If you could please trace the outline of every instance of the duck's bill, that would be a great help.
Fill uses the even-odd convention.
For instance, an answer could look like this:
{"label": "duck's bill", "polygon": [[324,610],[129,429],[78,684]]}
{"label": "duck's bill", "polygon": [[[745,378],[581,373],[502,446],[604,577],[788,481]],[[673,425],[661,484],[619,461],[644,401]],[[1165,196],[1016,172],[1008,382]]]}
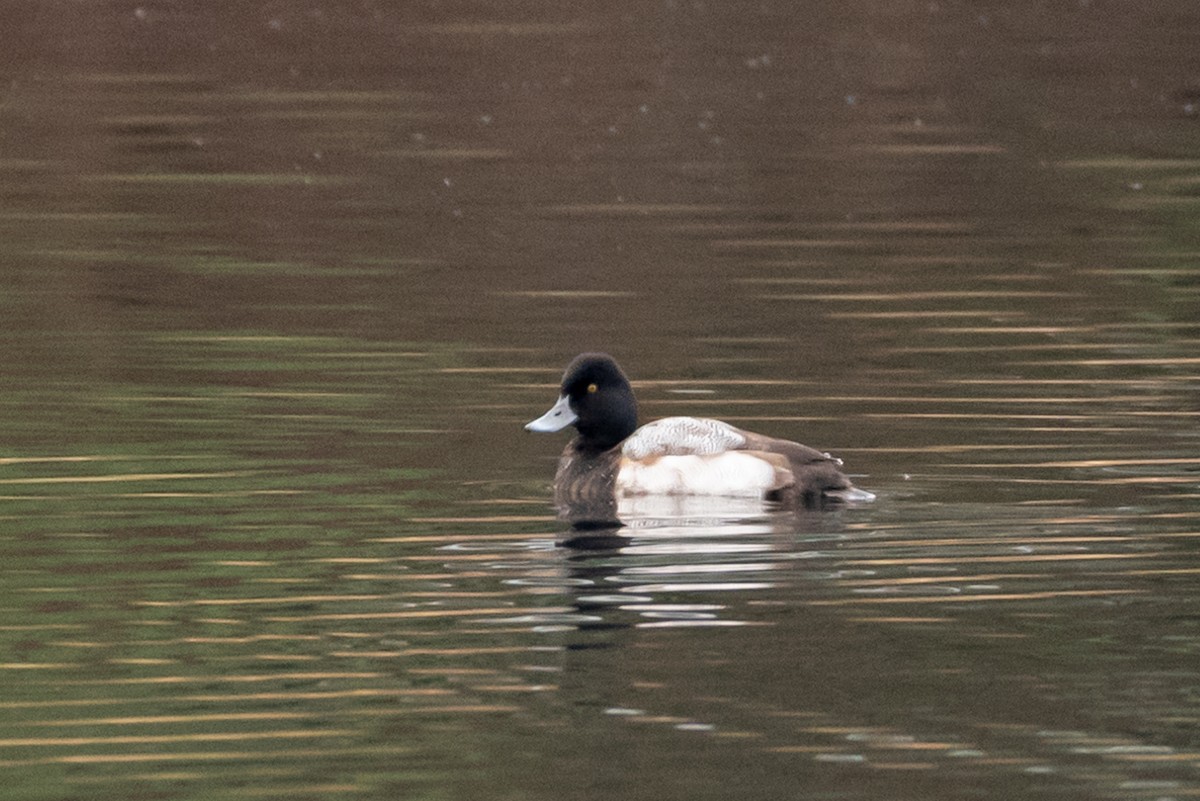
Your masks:
{"label": "duck's bill", "polygon": [[578,417],[570,407],[568,395],[562,395],[550,410],[540,417],[528,423],[524,427],[527,431],[543,433],[550,433],[559,431],[576,422]]}

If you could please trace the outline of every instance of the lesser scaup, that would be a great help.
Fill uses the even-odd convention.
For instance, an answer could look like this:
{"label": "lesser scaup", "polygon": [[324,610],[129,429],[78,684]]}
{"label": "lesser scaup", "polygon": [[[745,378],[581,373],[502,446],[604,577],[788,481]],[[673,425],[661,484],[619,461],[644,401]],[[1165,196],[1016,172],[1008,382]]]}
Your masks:
{"label": "lesser scaup", "polygon": [[637,404],[628,379],[610,355],[585,352],[569,365],[562,380],[560,398],[549,411],[524,427],[533,432],[554,432],[573,425],[578,433],[561,455],[555,480],[555,497],[560,508],[581,504],[605,504],[615,498],[644,495],[753,497],[814,508],[827,501],[868,500],[875,496],[857,489],[839,469],[842,460],[799,443],[748,432],[717,420],[673,416],[637,428]]}

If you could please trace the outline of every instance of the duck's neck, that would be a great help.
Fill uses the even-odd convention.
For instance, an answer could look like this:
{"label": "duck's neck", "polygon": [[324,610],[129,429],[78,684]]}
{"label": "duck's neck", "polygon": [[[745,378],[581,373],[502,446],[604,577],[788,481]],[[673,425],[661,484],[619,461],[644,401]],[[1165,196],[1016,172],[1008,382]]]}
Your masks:
{"label": "duck's neck", "polygon": [[615,439],[610,437],[602,438],[586,437],[581,434],[575,437],[571,444],[574,450],[585,456],[593,456],[610,450],[620,445],[628,435]]}
{"label": "duck's neck", "polygon": [[[630,392],[627,397],[612,401],[602,414],[589,415],[589,419],[581,419],[575,424],[578,434],[574,441],[575,449],[582,453],[594,453],[606,451],[618,445],[630,436],[637,429],[637,406]],[[597,419],[603,422],[597,423],[592,421]]]}

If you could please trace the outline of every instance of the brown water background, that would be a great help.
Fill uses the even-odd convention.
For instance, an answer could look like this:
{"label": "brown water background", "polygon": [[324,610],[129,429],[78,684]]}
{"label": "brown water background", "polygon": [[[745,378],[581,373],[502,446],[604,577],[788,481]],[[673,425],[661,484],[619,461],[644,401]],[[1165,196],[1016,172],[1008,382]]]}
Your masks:
{"label": "brown water background", "polygon": [[[1182,799],[1200,796],[1200,236],[1200,6],[1190,2],[660,2],[163,3],[8,2],[0,5],[0,767],[0,799],[580,799]],[[563,365],[585,348],[612,351],[634,379],[644,415],[705,414],[836,452],[876,503],[830,513],[646,518],[619,551],[561,549],[548,486],[561,440],[520,431],[553,400]]]}

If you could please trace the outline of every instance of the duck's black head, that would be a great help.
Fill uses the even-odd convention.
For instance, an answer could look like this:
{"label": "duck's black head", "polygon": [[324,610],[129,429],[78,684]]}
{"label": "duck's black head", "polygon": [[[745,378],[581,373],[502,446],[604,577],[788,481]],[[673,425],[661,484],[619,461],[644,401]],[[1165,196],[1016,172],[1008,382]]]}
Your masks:
{"label": "duck's black head", "polygon": [[637,405],[629,381],[614,360],[606,354],[586,353],[575,358],[566,370],[562,381],[560,398],[546,414],[524,426],[529,431],[552,432],[573,424],[578,432],[576,446],[582,450],[607,450],[627,438],[637,428]]}

